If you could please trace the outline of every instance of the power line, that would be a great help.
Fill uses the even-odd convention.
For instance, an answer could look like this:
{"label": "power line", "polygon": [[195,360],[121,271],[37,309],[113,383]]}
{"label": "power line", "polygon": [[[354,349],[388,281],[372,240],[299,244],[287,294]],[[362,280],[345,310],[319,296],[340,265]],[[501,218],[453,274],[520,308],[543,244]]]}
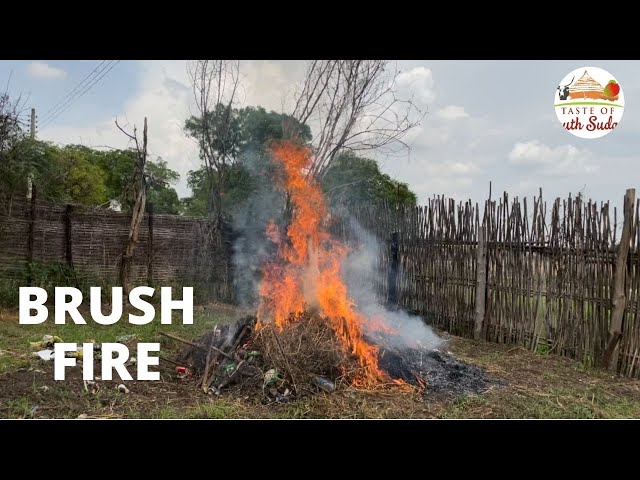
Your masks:
{"label": "power line", "polygon": [[75,98],[70,99],[65,107],[48,120],[41,128],[45,127],[52,123],[56,119],[85,94],[96,84],[114,68],[121,60],[113,61],[108,68],[106,67],[100,72],[104,72],[90,84],[85,87]]}
{"label": "power line", "polygon": [[48,119],[44,121],[42,127],[44,127],[50,124],[80,98],[103,77],[113,68],[117,62],[115,61],[109,61],[99,70],[96,73],[91,80],[72,96],[63,104],[59,107],[50,115]]}
{"label": "power line", "polygon": [[86,81],[107,61],[103,60],[88,74],[64,97],[55,105],[46,112],[43,117],[43,121],[46,121],[48,117],[50,117],[52,113],[60,107],[65,100],[66,100],[80,88],[81,88]]}

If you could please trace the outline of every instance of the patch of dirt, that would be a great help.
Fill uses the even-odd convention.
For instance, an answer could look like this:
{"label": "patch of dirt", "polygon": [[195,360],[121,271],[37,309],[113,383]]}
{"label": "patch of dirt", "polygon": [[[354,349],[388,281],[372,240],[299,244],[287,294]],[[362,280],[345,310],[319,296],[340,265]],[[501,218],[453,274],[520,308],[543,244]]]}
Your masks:
{"label": "patch of dirt", "polygon": [[[179,380],[174,373],[162,372],[160,381],[130,381],[122,382],[115,372],[112,381],[95,380],[95,385],[86,385],[82,378],[82,367],[67,368],[65,381],[54,381],[53,362],[40,362],[30,368],[22,368],[0,376],[0,417],[53,418],[76,418],[81,415],[100,418],[153,417],[163,408],[169,407],[179,409],[191,403],[195,391],[192,382]],[[117,390],[118,384],[124,384],[130,393],[125,393]],[[100,373],[100,365],[96,363],[94,371]]]}

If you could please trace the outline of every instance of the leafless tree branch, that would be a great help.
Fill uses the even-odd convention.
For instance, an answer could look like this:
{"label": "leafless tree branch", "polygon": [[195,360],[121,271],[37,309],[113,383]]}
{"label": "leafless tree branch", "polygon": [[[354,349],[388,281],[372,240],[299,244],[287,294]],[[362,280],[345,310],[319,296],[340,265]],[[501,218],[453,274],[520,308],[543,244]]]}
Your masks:
{"label": "leafless tree branch", "polygon": [[138,241],[139,229],[144,217],[146,202],[145,170],[148,153],[147,119],[145,116],[142,141],[140,142],[137,135],[137,129],[134,125],[133,134],[128,132],[119,125],[117,119],[115,122],[117,128],[134,142],[136,147],[136,159],[135,170],[132,183],[133,191],[133,207],[128,239],[125,249],[122,256],[120,267],[120,281],[124,291],[124,297],[128,299],[130,270],[133,256]]}
{"label": "leafless tree branch", "polygon": [[15,99],[11,99],[8,92],[8,85],[6,91],[0,94],[0,155],[2,155],[10,150],[25,134],[26,123],[22,118],[26,111],[26,100],[19,96]]}
{"label": "leafless tree branch", "polygon": [[200,152],[207,172],[209,192],[209,214],[219,222],[222,216],[221,201],[221,190],[224,186],[227,167],[235,161],[235,139],[232,131],[233,117],[233,110],[236,103],[241,79],[239,61],[219,60],[196,60],[188,63],[187,70],[192,87],[200,123],[196,139],[200,148]]}
{"label": "leafless tree branch", "polygon": [[[314,159],[308,174],[321,178],[340,152],[347,150],[355,152],[388,148],[410,149],[404,138],[425,116],[411,99],[401,99],[397,97],[396,80],[400,72],[390,67],[390,62],[383,60],[326,60],[309,62],[304,82],[295,95],[295,104],[292,116],[302,125],[313,121],[319,125],[312,142]],[[296,124],[292,122],[288,137],[297,138]]]}

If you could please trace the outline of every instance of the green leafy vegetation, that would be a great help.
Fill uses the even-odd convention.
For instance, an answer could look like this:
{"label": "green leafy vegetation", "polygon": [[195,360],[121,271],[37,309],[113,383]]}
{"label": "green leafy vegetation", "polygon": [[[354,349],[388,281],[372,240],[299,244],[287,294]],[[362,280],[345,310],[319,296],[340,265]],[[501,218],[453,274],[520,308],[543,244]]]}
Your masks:
{"label": "green leafy vegetation", "polygon": [[[125,212],[131,209],[132,203],[130,187],[134,169],[134,152],[130,150],[98,150],[79,145],[68,145],[60,147],[51,143],[28,139],[22,139],[3,155],[0,164],[0,194],[6,198],[24,194],[27,188],[27,179],[30,174],[37,189],[39,199],[63,203],[71,203],[92,206],[107,206],[111,200],[117,201]],[[147,166],[146,178],[148,201],[154,204],[155,213],[180,214],[181,204],[173,185],[179,180],[179,175],[168,167],[167,162],[159,158],[155,161],[148,161]]]}

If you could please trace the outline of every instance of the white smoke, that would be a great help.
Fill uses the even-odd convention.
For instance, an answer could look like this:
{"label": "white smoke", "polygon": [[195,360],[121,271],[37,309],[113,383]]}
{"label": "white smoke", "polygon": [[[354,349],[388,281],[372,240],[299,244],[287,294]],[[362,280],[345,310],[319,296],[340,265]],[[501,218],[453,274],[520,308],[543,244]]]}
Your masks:
{"label": "white smoke", "polygon": [[385,336],[385,342],[390,342],[393,346],[398,348],[418,346],[427,349],[436,349],[444,342],[421,317],[410,314],[402,310],[391,310],[382,305],[377,297],[372,280],[380,275],[377,264],[381,256],[383,246],[379,240],[360,226],[356,220],[350,218],[350,227],[358,239],[358,243],[347,257],[342,266],[342,275],[349,290],[349,294],[356,303],[358,311],[371,320],[374,328],[377,322],[381,322],[386,327],[395,331],[394,335]]}
{"label": "white smoke", "polygon": [[284,209],[284,192],[275,188],[272,182],[264,177],[264,164],[260,164],[260,159],[258,155],[247,155],[244,165],[256,181],[253,192],[239,205],[233,215],[233,229],[236,234],[233,245],[233,277],[236,301],[243,307],[255,307],[259,303],[258,287],[262,274],[261,268],[271,258],[275,251],[275,244],[266,237],[265,233],[268,225],[272,220],[281,220]]}

